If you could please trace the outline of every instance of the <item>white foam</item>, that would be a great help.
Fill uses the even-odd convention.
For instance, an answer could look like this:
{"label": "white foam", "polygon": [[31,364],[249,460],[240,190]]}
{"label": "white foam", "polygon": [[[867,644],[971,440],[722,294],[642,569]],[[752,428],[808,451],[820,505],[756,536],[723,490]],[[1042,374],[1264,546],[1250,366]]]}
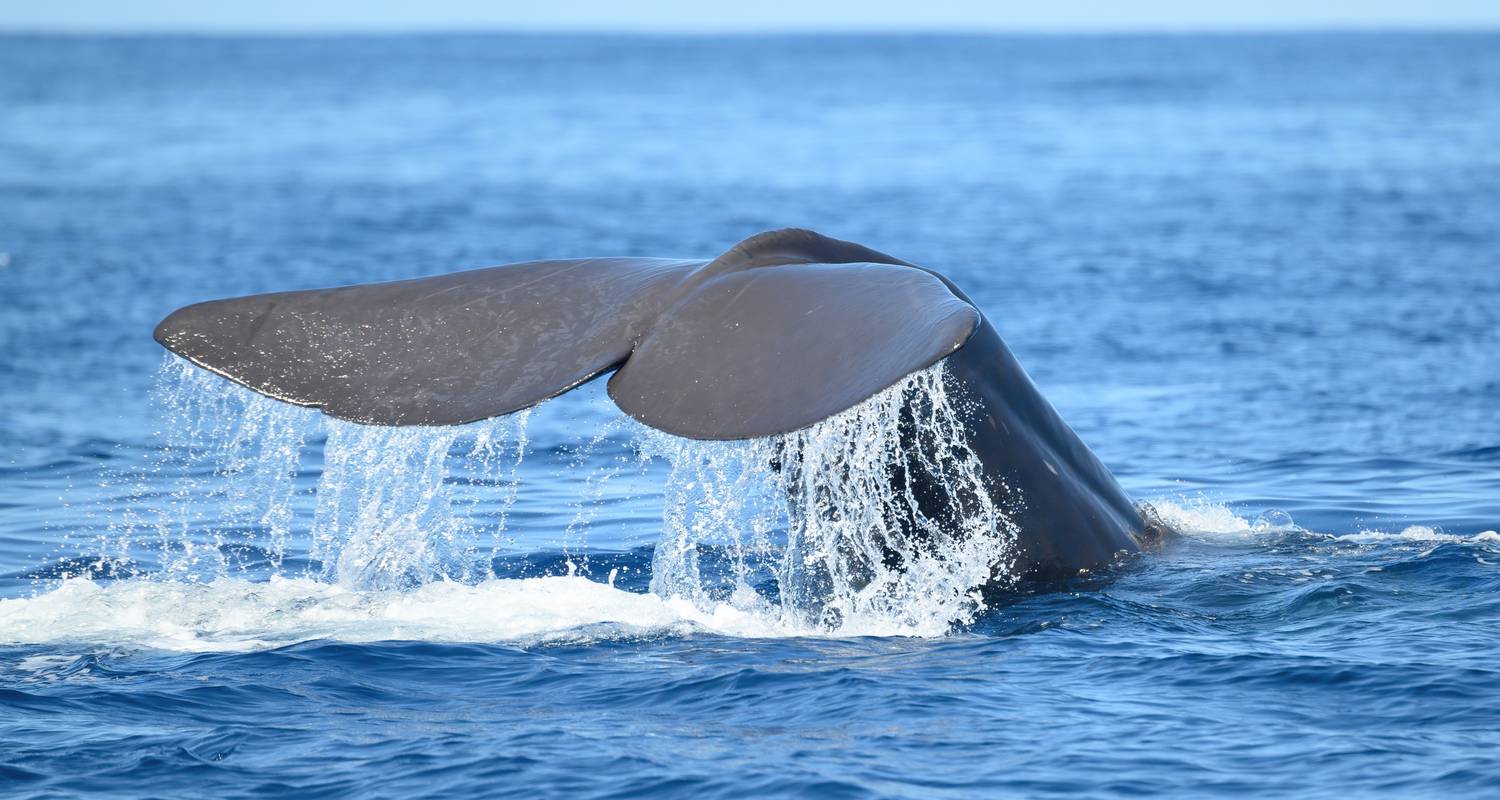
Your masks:
{"label": "white foam", "polygon": [[529,643],[685,634],[698,631],[734,636],[774,637],[810,634],[725,604],[704,609],[688,602],[629,592],[578,576],[519,579],[492,579],[475,584],[439,581],[411,590],[357,590],[306,578],[273,578],[264,583],[227,577],[202,582],[138,579],[107,583],[75,578],[35,597],[0,600],[0,644],[95,643],[178,651],[248,651],[313,640],[360,642],[395,640]]}
{"label": "white foam", "polygon": [[[1164,521],[1183,534],[1194,538],[1217,539],[1255,538],[1263,535],[1303,530],[1285,511],[1269,510],[1253,518],[1238,515],[1226,505],[1199,497],[1170,500],[1151,500],[1150,504]],[[1460,543],[1495,545],[1500,544],[1500,532],[1489,530],[1470,535],[1449,534],[1430,526],[1414,525],[1395,532],[1366,529],[1348,535],[1314,534],[1336,542],[1371,544],[1408,542],[1417,543]]]}
{"label": "white foam", "polygon": [[1173,499],[1154,499],[1148,502],[1166,524],[1183,534],[1199,538],[1228,538],[1249,537],[1300,530],[1288,513],[1278,510],[1268,510],[1251,519],[1237,514],[1225,504],[1214,502],[1204,497],[1185,497]]}
{"label": "white foam", "polygon": [[1398,532],[1385,532],[1369,530],[1334,537],[1335,541],[1367,544],[1401,542],[1430,543],[1471,543],[1500,544],[1500,533],[1492,530],[1466,536],[1446,533],[1428,526],[1410,526]]}

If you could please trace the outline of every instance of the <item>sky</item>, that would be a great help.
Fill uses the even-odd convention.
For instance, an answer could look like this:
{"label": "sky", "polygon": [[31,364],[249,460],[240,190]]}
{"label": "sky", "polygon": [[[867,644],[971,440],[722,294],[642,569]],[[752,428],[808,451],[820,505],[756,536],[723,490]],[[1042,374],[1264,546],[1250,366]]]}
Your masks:
{"label": "sky", "polygon": [[1150,31],[1414,28],[1500,29],[1500,0],[1095,0],[733,0],[387,0],[246,0],[242,2],[187,0],[0,0],[0,30],[106,32],[275,32],[533,30],[681,32],[899,30],[972,31]]}

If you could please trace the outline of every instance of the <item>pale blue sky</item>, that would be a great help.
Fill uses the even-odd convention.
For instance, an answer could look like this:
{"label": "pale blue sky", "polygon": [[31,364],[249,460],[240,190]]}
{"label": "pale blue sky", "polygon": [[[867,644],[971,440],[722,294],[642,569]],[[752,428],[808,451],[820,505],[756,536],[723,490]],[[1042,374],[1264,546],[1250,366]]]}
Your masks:
{"label": "pale blue sky", "polygon": [[917,0],[740,0],[731,3],[696,0],[573,0],[486,2],[479,0],[263,0],[0,0],[0,29],[23,30],[263,32],[540,29],[551,30],[730,31],[783,30],[906,30],[1055,31],[1400,28],[1500,28],[1500,0],[1077,0]]}

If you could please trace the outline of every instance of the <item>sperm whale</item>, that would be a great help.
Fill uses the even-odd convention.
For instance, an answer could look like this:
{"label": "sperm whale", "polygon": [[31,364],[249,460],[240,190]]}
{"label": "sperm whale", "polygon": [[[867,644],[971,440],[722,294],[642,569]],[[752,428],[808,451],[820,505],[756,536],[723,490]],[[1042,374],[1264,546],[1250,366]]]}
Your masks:
{"label": "sperm whale", "polygon": [[967,409],[964,441],[936,444],[969,448],[994,488],[1024,499],[1014,510],[1020,572],[1042,580],[1073,575],[1143,548],[1157,528],[1129,499],[1114,477],[1045,399],[978,307],[943,274],[868,248],[796,228],[753,235],[714,259],[603,258],[536,261],[391,282],[255,295],[193,304],[171,313],[155,329],[155,340],[184,359],[265,395],[358,423],[393,426],[462,424],[522,410],[609,372],[608,394],[625,413],[652,428],[691,439],[730,440],[765,437],[797,431],[855,406],[913,373],[943,362],[945,379]]}

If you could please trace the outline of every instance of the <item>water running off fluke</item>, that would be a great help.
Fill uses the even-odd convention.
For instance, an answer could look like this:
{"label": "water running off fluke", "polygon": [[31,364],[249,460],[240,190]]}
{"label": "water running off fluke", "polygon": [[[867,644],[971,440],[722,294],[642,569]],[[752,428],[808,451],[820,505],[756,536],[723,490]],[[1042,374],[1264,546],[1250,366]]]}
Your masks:
{"label": "water running off fluke", "polygon": [[[711,612],[727,607],[754,615],[786,631],[936,635],[970,619],[982,607],[978,587],[1014,573],[1015,529],[1011,514],[994,499],[1015,493],[991,490],[976,458],[964,445],[962,408],[949,396],[941,364],[915,373],[846,412],[790,434],[744,441],[712,442],[683,439],[626,421],[637,456],[634,467],[663,474],[661,530],[650,585],[652,593]],[[264,575],[310,579],[355,590],[411,590],[440,580],[474,584],[494,579],[495,558],[510,546],[510,513],[525,485],[530,410],[466,426],[390,428],[353,424],[261,397],[174,358],[165,365],[160,395],[167,410],[157,471],[174,473],[171,495],[132,496],[135,513],[114,527],[99,553],[118,562],[137,561],[147,548],[161,578],[175,580]],[[586,529],[552,532],[562,547],[587,535]],[[591,476],[577,475],[581,495]]]}
{"label": "water running off fluke", "polygon": [[[691,597],[697,604],[723,600],[738,606],[769,603],[784,624],[847,633],[900,631],[920,635],[940,634],[955,622],[968,622],[982,607],[978,587],[1013,575],[1016,529],[1008,513],[991,498],[980,463],[966,447],[960,410],[947,390],[942,363],[907,377],[855,407],[805,429],[766,439],[730,442],[691,441],[641,427],[642,453],[663,458],[672,466],[665,497],[663,538],[656,548],[651,587],[658,595]],[[705,564],[707,547],[725,560],[728,564]]]}
{"label": "water running off fluke", "polygon": [[[140,491],[126,493],[127,507],[100,546],[99,555],[118,564],[150,560],[167,579],[200,579],[242,574],[297,575],[359,589],[405,589],[438,580],[476,581],[490,576],[490,562],[505,544],[509,512],[516,499],[526,447],[527,411],[462,427],[432,428],[383,428],[348,423],[251,393],[170,356],[156,392],[166,411],[150,476],[139,476]],[[144,487],[165,475],[170,494],[151,493]],[[293,532],[305,532],[306,540],[294,541]],[[116,477],[128,489],[133,479]]]}

